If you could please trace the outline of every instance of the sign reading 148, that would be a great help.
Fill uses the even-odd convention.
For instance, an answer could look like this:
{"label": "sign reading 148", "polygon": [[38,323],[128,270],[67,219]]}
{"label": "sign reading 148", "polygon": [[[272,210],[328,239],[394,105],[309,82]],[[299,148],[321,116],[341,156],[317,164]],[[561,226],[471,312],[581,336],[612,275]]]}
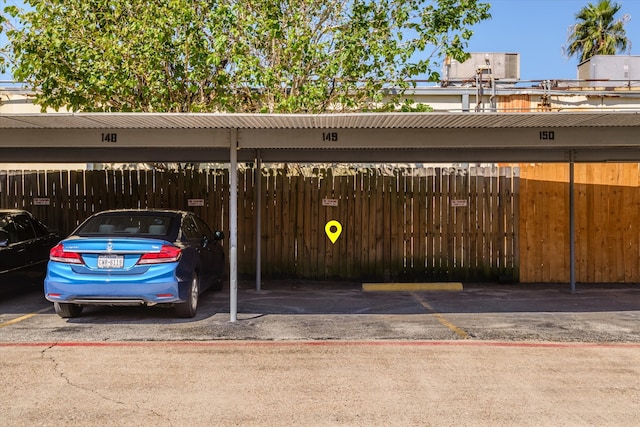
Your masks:
{"label": "sign reading 148", "polygon": [[117,133],[102,133],[101,136],[101,142],[107,142],[116,143],[117,141]]}

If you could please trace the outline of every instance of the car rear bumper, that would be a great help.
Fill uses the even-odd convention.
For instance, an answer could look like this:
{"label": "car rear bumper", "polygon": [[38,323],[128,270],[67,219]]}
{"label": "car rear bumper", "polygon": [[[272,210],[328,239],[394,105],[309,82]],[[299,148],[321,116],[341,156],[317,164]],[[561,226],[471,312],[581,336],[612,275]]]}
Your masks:
{"label": "car rear bumper", "polygon": [[[165,283],[131,283],[125,282],[97,284],[93,283],[60,283],[45,279],[44,290],[47,301],[92,305],[151,305],[167,303],[177,303],[184,302],[185,298],[181,296],[180,288],[185,288],[190,284],[177,282]],[[181,294],[186,296],[186,290]]]}
{"label": "car rear bumper", "polygon": [[126,274],[120,271],[93,271],[83,274],[77,272],[77,267],[73,265],[50,262],[44,282],[44,296],[48,301],[91,305],[149,305],[184,302],[187,298],[190,281],[190,276],[177,274],[176,263],[154,265],[145,269],[145,274]]}
{"label": "car rear bumper", "polygon": [[81,305],[97,305],[120,306],[130,306],[153,305],[158,304],[147,301],[142,299],[128,298],[96,298],[78,297],[74,297],[64,301],[60,301],[59,299],[46,298],[50,301],[55,302],[60,302],[71,303]]}

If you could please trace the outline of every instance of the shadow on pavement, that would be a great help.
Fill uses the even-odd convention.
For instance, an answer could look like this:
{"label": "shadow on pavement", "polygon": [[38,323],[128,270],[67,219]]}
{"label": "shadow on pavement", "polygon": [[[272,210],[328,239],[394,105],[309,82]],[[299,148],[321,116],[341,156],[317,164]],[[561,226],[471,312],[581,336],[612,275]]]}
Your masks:
{"label": "shadow on pavement", "polygon": [[[288,314],[418,314],[430,311],[445,313],[570,312],[603,312],[640,310],[640,285],[601,284],[577,285],[575,293],[571,293],[569,284],[464,284],[462,291],[401,292],[363,292],[361,283],[287,280],[264,281],[259,292],[255,286],[255,282],[241,281],[238,285],[238,313]],[[220,312],[229,312],[228,290],[214,294],[214,303]]]}

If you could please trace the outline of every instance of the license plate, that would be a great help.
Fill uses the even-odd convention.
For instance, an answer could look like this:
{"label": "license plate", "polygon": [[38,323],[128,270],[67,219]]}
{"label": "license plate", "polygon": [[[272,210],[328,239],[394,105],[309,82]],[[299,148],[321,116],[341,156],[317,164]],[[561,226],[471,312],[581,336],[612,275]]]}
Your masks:
{"label": "license plate", "polygon": [[118,269],[124,267],[124,256],[114,255],[102,255],[98,257],[98,268],[105,269]]}

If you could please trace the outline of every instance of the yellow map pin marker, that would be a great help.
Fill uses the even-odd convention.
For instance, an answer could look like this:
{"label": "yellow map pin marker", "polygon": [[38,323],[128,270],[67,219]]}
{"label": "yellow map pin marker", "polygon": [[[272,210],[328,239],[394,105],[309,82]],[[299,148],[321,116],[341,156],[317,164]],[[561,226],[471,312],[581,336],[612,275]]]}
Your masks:
{"label": "yellow map pin marker", "polygon": [[342,225],[336,220],[332,220],[328,222],[327,222],[325,226],[325,231],[327,235],[333,244],[335,244],[335,243],[339,237],[342,231]]}

